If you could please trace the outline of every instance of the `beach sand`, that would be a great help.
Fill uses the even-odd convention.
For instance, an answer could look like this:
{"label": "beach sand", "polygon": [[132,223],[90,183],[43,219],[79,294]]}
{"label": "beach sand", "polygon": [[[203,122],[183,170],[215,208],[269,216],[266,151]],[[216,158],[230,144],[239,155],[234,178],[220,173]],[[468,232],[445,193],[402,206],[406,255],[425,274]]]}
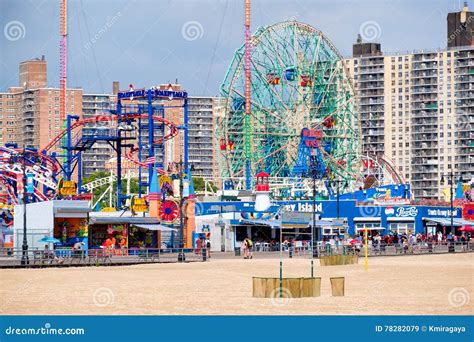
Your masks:
{"label": "beach sand", "polygon": [[[473,254],[461,254],[385,257],[369,258],[369,272],[364,271],[363,258],[355,265],[321,267],[316,260],[315,275],[322,278],[321,297],[311,298],[294,298],[281,304],[278,300],[252,298],[252,276],[279,277],[279,259],[260,259],[246,260],[233,258],[213,259],[208,263],[156,264],[110,267],[89,267],[34,269],[0,269],[0,314],[39,315],[99,315],[103,314],[126,315],[335,315],[341,314],[354,315],[465,315],[474,313],[474,289]],[[310,275],[310,259],[284,259],[284,276],[299,277]],[[346,297],[332,297],[329,277],[345,276]]]}

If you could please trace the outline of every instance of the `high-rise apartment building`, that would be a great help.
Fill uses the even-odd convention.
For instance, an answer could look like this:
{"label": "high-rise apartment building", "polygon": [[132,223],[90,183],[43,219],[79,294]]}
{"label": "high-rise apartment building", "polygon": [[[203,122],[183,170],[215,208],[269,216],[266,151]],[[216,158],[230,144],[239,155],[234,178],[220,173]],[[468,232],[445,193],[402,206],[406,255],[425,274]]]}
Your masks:
{"label": "high-rise apartment building", "polygon": [[[60,120],[59,113],[59,88],[47,88],[47,68],[46,61],[43,56],[41,59],[35,59],[22,62],[19,68],[19,87],[10,87],[6,93],[0,93],[0,117],[3,122],[1,132],[0,143],[16,143],[20,146],[27,146],[37,148],[41,148],[47,145],[63,128],[63,124]],[[82,116],[82,89],[68,89],[66,95],[66,105],[67,113]],[[55,149],[59,151],[60,146]]]}
{"label": "high-rise apartment building", "polygon": [[366,46],[358,39],[353,51],[358,53],[346,61],[349,72],[354,82],[361,122],[363,153],[384,154],[398,166],[399,170],[411,184],[415,199],[438,199],[443,197],[443,190],[447,185],[441,183],[441,175],[453,172],[467,179],[474,178],[474,46],[461,46],[439,51],[424,51],[402,54],[384,55],[374,46]]}
{"label": "high-rise apartment building", "polygon": [[[94,172],[105,171],[107,162],[115,155],[115,153],[111,146],[106,141],[97,141],[90,149],[83,152],[82,159],[82,171],[84,176],[87,177],[94,173]],[[116,95],[106,94],[84,94],[82,99],[83,115],[83,119],[105,115],[110,115],[110,109],[116,101]],[[100,127],[108,128],[116,123],[103,121],[103,122],[86,124],[85,126],[86,134],[89,127],[94,129]]]}
{"label": "high-rise apartment building", "polygon": [[188,132],[189,142],[188,146],[189,156],[189,162],[193,165],[194,169],[193,175],[206,178],[212,178],[214,173],[215,165],[216,152],[214,128],[215,128],[214,108],[218,105],[216,98],[210,97],[189,97],[188,102]]}

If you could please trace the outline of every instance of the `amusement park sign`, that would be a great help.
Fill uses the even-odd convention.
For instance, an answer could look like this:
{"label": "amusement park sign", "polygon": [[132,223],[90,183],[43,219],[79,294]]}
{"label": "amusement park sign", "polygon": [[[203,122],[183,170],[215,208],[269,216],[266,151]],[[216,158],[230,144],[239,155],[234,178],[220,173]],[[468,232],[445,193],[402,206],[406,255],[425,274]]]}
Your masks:
{"label": "amusement park sign", "polygon": [[[293,212],[293,211],[302,212],[313,212],[313,207],[312,203],[303,203],[299,202],[301,203],[294,203],[285,205],[285,210]],[[321,212],[323,211],[322,204],[323,203],[316,203],[314,210],[316,212]]]}
{"label": "amusement park sign", "polygon": [[[182,91],[165,90],[157,89],[151,89],[148,91],[152,91],[152,96],[155,98],[159,97],[162,98],[166,97],[170,99],[176,98],[181,99],[187,99],[189,93]],[[119,92],[117,95],[119,99],[128,99],[132,100],[135,98],[142,98],[146,97],[149,93],[145,89],[141,89],[135,90],[131,89],[130,91]]]}
{"label": "amusement park sign", "polygon": [[418,213],[418,208],[414,206],[410,206],[412,207],[399,207],[395,209],[392,207],[386,207],[385,209],[385,213],[387,216],[406,217],[416,217]]}

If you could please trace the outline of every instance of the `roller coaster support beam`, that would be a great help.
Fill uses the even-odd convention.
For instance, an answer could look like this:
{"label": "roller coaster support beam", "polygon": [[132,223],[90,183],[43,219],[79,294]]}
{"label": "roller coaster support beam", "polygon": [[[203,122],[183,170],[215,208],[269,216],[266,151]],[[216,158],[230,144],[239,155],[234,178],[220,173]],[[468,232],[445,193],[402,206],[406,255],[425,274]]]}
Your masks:
{"label": "roller coaster support beam", "polygon": [[[154,92],[150,88],[147,92],[148,110],[148,158],[155,158],[154,147],[154,132],[153,109],[153,102]],[[153,175],[153,168],[156,162],[156,159],[154,163],[150,163],[148,166],[148,184],[150,185],[151,180]],[[164,144],[164,141],[161,142]],[[164,116],[164,111],[163,114]]]}
{"label": "roller coaster support beam", "polygon": [[185,172],[188,172],[188,122],[188,100],[186,97],[184,100],[184,168]]}
{"label": "roller coaster support beam", "polygon": [[71,180],[72,172],[73,155],[72,138],[72,120],[79,120],[79,117],[74,115],[68,115],[67,118],[67,128],[66,155],[65,176],[66,180]]}
{"label": "roller coaster support beam", "polygon": [[123,196],[122,195],[122,151],[121,136],[122,130],[120,129],[121,115],[121,102],[122,101],[118,100],[117,109],[118,120],[117,121],[117,140],[116,144],[117,166],[116,164],[117,170],[117,210],[121,208],[122,200]]}
{"label": "roller coaster support beam", "polygon": [[[140,133],[142,122],[141,118],[139,118],[138,121],[139,132],[138,133],[138,161],[141,162],[142,160],[142,137]],[[138,197],[141,198],[142,190],[142,167],[140,164],[138,167]],[[139,114],[142,114],[142,108],[143,107],[139,106]]]}
{"label": "roller coaster support beam", "polygon": [[78,194],[82,193],[82,153],[80,152],[78,152],[77,157],[77,170],[78,168],[77,184]]}

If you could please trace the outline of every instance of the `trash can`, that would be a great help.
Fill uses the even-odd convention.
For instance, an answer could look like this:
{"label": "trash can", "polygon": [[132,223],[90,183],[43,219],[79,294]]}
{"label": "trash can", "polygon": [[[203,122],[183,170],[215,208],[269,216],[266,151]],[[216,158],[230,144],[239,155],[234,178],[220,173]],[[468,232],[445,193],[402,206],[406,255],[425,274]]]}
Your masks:
{"label": "trash can", "polygon": [[207,249],[203,248],[201,249],[202,257],[202,261],[207,261]]}
{"label": "trash can", "polygon": [[236,257],[237,256],[241,256],[241,248],[239,247],[235,247],[234,252]]}

